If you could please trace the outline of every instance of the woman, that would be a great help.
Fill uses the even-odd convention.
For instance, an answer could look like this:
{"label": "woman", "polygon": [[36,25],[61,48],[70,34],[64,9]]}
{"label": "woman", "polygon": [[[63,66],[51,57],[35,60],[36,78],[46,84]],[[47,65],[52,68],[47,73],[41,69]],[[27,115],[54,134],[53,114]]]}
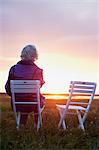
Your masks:
{"label": "woman", "polygon": [[[38,60],[38,56],[36,48],[34,45],[28,45],[24,47],[21,53],[21,61],[19,61],[16,65],[12,66],[9,72],[8,80],[7,81],[5,87],[6,91],[9,96],[11,96],[10,84],[10,80],[33,80],[31,79],[36,80],[40,80],[41,88],[44,83],[45,83],[43,77],[43,70],[38,67],[34,62],[37,58]],[[17,111],[20,110],[23,112],[30,112],[34,111],[34,117],[36,126],[37,125],[38,117],[37,110],[37,106],[33,107],[32,105],[32,107],[24,106],[17,106]],[[20,123],[25,125],[27,123],[28,113],[26,114],[22,114],[21,117]],[[35,96],[29,94],[25,94],[25,96],[23,96],[23,99],[25,97],[29,99],[34,98],[35,100]],[[41,95],[41,103],[40,103],[42,108],[43,107],[45,99],[45,97]],[[20,99],[20,94],[19,96],[17,93],[17,99]],[[11,106],[12,104],[12,99],[11,101]],[[22,100],[22,96],[21,98]]]}

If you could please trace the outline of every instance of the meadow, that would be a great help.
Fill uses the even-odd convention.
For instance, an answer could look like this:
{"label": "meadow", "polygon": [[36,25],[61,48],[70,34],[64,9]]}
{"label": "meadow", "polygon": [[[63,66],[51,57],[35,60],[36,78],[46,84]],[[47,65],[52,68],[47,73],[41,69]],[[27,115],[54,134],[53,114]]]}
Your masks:
{"label": "meadow", "polygon": [[65,101],[61,99],[60,100],[56,99],[55,100],[49,99],[46,100],[46,103],[45,108],[42,115],[43,121],[43,125],[41,129],[37,132],[34,128],[33,123],[33,115],[32,113],[28,119],[28,121],[27,126],[24,128],[20,128],[19,132],[16,130],[14,117],[13,112],[10,105],[10,98],[5,94],[0,94],[0,122],[0,136],[1,150],[98,150],[99,148],[99,99],[94,99],[93,103],[92,101],[92,106],[87,119],[85,123],[85,127],[86,131],[84,132],[80,129],[77,128],[78,122],[77,123],[77,118],[74,114],[72,117],[68,115],[66,118],[68,128],[65,132],[63,129],[58,129],[59,116],[59,112],[56,108],[55,104],[64,103]]}

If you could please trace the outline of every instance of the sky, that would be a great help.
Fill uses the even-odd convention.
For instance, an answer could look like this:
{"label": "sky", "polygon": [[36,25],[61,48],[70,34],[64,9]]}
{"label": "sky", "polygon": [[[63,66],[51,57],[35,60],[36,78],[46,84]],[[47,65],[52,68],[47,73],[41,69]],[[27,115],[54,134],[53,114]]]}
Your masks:
{"label": "sky", "polygon": [[34,44],[38,50],[39,58],[35,63],[41,68],[43,69],[45,82],[46,82],[42,89],[42,92],[55,93],[64,93],[68,91],[69,82],[72,80],[77,80],[97,82],[97,93],[99,93],[99,26],[99,0],[82,0],[84,1],[78,0],[0,0],[0,21],[1,19],[0,28],[0,88],[0,92],[5,92],[4,85],[5,85],[10,67],[15,64],[20,60],[20,54],[23,47],[29,44]]}

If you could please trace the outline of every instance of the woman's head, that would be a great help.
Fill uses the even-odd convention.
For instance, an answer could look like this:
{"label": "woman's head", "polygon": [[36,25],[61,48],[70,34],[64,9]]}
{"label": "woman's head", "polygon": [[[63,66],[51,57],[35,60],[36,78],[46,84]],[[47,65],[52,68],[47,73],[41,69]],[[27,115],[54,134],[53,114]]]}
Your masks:
{"label": "woman's head", "polygon": [[24,47],[21,53],[21,59],[24,60],[30,60],[34,61],[39,58],[38,57],[38,56],[36,48],[34,45],[28,45]]}

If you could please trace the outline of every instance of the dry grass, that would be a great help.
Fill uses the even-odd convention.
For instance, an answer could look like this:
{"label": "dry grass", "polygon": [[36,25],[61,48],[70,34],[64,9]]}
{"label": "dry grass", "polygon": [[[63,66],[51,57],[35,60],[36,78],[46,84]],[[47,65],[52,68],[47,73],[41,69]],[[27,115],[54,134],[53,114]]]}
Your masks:
{"label": "dry grass", "polygon": [[57,109],[56,108],[55,104],[58,103],[64,103],[64,100],[46,100],[46,104],[45,109],[43,113],[43,127],[38,131],[40,132],[36,132],[33,127],[33,115],[31,115],[28,121],[27,127],[25,128],[21,128],[20,131],[16,131],[14,118],[13,113],[10,106],[9,97],[6,95],[0,95],[1,111],[1,123],[0,127],[1,143],[1,150],[76,150],[98,150],[99,148],[99,106],[99,100],[94,100],[89,114],[87,119],[85,123],[86,132],[85,133],[81,130],[77,128],[77,120],[76,116],[71,116],[73,117],[68,116],[66,119],[68,125],[68,129],[64,132],[61,128],[60,131],[57,127],[59,120],[59,114]]}

